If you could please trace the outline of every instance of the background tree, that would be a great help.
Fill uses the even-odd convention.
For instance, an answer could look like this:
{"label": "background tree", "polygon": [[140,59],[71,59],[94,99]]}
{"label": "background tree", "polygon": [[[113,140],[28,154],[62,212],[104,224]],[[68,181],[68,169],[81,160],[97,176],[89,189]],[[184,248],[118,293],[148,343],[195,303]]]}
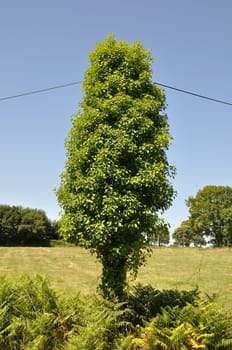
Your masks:
{"label": "background tree", "polygon": [[58,236],[58,229],[56,224],[51,222],[47,217],[46,213],[42,210],[28,208],[24,208],[20,206],[0,205],[0,244],[4,245],[21,244],[19,245],[30,244],[38,244]]}
{"label": "background tree", "polygon": [[201,232],[197,230],[197,228],[194,229],[193,223],[189,220],[184,220],[179,227],[175,229],[172,236],[176,245],[182,246],[184,247],[188,247],[192,244],[195,246],[202,246],[206,244],[205,238],[203,237]]}
{"label": "background tree", "polygon": [[222,242],[223,246],[229,247],[227,246],[232,246],[232,206],[229,207],[222,210],[221,215],[223,223],[223,235]]}
{"label": "background tree", "polygon": [[170,225],[167,223],[161,218],[160,217],[160,222],[155,225],[153,235],[152,244],[159,246],[165,245],[169,244],[170,239],[170,235],[169,231]]}
{"label": "background tree", "polygon": [[13,206],[5,205],[1,204],[3,205],[0,205],[0,244],[12,244],[12,242],[16,242],[18,239],[18,232],[17,230],[19,225],[21,221],[21,208],[17,206]]}
{"label": "background tree", "polygon": [[189,217],[193,224],[194,230],[196,230],[201,237],[208,237],[210,242],[215,246],[219,247],[224,246],[228,246],[232,245],[232,215],[232,188],[227,186],[205,186],[204,188],[198,191],[195,197],[189,197],[186,202],[189,209],[190,216]]}
{"label": "background tree", "polygon": [[117,42],[112,36],[108,36],[103,43],[99,43],[89,56],[90,64],[83,83],[84,97],[80,105],[80,110],[72,119],[73,124],[66,143],[67,154],[66,169],[61,178],[61,183],[57,193],[59,203],[63,210],[61,225],[63,236],[68,240],[91,250],[103,264],[101,288],[106,297],[112,293],[121,297],[126,281],[127,271],[137,272],[140,265],[144,263],[148,243],[151,237],[158,218],[158,212],[167,209],[171,204],[174,194],[173,188],[169,181],[175,171],[168,163],[165,152],[170,144],[170,137],[166,115],[162,114],[165,108],[165,95],[162,89],[153,84],[151,67],[152,55],[138,42],[129,45],[123,41]]}
{"label": "background tree", "polygon": [[18,238],[22,244],[34,244],[45,241],[49,239],[52,233],[52,225],[50,221],[47,217],[45,212],[42,210],[27,208],[22,208],[22,214],[20,223],[17,228],[18,234]]}

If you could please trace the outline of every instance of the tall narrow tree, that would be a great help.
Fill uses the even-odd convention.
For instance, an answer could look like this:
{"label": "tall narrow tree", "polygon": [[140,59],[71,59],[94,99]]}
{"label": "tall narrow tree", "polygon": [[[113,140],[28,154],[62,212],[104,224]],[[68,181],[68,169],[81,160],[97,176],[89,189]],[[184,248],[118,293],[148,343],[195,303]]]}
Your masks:
{"label": "tall narrow tree", "polygon": [[170,179],[174,174],[174,168],[169,165],[166,154],[171,139],[166,116],[163,112],[165,108],[165,92],[153,83],[151,66],[152,56],[138,41],[130,45],[123,41],[117,41],[110,35],[89,54],[90,65],[85,75],[83,84],[84,96],[78,113],[71,118],[73,124],[66,142],[67,158],[65,171],[61,176],[61,184],[57,191],[58,201],[63,211],[61,222],[62,235],[68,240],[91,250],[102,263],[103,271],[100,286],[106,298],[112,295],[121,296],[126,283],[127,272],[131,271],[136,273],[145,260],[149,239],[153,237],[154,227],[158,221],[158,213],[167,209],[171,204],[174,194]]}

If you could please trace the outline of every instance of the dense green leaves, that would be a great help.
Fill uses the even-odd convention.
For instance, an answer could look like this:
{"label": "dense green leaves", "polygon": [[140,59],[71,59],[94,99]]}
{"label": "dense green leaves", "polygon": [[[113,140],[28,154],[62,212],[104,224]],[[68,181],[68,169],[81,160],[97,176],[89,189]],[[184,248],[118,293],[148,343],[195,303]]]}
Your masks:
{"label": "dense green leaves", "polygon": [[232,325],[231,320],[228,316],[217,311],[212,304],[199,298],[197,291],[157,290],[149,286],[136,285],[125,297],[125,301],[120,303],[115,299],[108,301],[97,295],[82,296],[78,293],[69,297],[58,294],[50,287],[46,278],[38,275],[34,277],[24,275],[14,281],[4,277],[0,277],[0,349],[25,350],[62,350],[152,350],[171,349],[175,350],[188,349],[231,349],[232,339]]}
{"label": "dense green leaves", "polygon": [[173,236],[177,244],[181,245],[188,246],[192,243],[197,246],[206,244],[207,242],[217,247],[227,246],[232,246],[232,188],[228,186],[205,186],[204,188],[198,191],[195,197],[189,197],[186,202],[189,209],[189,219],[182,222],[181,226],[176,229]]}
{"label": "dense green leaves", "polygon": [[154,245],[160,246],[163,245],[168,244],[169,242],[170,237],[169,230],[170,225],[163,220],[165,219],[160,218],[160,222],[158,224],[158,221],[154,229],[152,243]]}
{"label": "dense green leaves", "polygon": [[173,238],[175,242],[175,244],[181,246],[185,247],[189,247],[192,243],[195,246],[202,246],[206,244],[206,241],[203,234],[197,230],[194,230],[192,223],[192,221],[188,220],[184,220],[181,224],[173,233]]}
{"label": "dense green leaves", "polygon": [[232,233],[231,229],[232,227],[232,213],[231,209],[232,205],[232,188],[227,186],[206,186],[201,190],[199,190],[195,197],[191,197],[187,200],[187,204],[189,208],[190,216],[190,221],[191,219],[193,229],[201,234],[201,236],[206,236],[213,245],[218,247],[223,246],[232,246],[232,239],[231,241]]}
{"label": "dense green leaves", "polygon": [[83,305],[78,295],[66,300],[58,298],[55,292],[49,285],[47,280],[43,277],[38,275],[32,278],[24,275],[22,277],[14,281],[1,277],[0,282],[0,349],[29,350],[45,349],[47,350],[64,349],[64,345],[67,341],[68,336],[75,334],[82,324],[82,315]]}
{"label": "dense green leaves", "polygon": [[151,66],[152,56],[137,42],[128,46],[123,40],[118,42],[110,35],[104,42],[96,45],[96,49],[90,53],[90,66],[86,72],[83,87],[85,95],[80,104],[80,110],[72,119],[73,124],[66,142],[67,154],[66,168],[61,177],[61,185],[57,192],[59,203],[63,210],[61,225],[63,236],[70,241],[90,249],[95,252],[103,264],[103,273],[102,286],[104,294],[109,287],[117,294],[123,289],[127,271],[136,271],[144,261],[147,244],[151,238],[158,220],[158,212],[163,211],[170,206],[174,193],[170,180],[175,170],[168,164],[166,153],[171,138],[168,129],[167,117],[163,113],[165,106],[165,96],[163,90],[153,84]]}
{"label": "dense green leaves", "polygon": [[57,238],[57,227],[47,217],[44,211],[36,209],[26,208],[19,206],[0,205],[0,244],[4,245],[21,244],[21,245],[28,244],[37,244],[52,238]]}
{"label": "dense green leaves", "polygon": [[197,306],[190,304],[188,304],[181,308],[178,306],[165,308],[142,329],[139,337],[131,338],[129,346],[124,349],[131,350],[160,350],[164,349],[169,350],[178,350],[203,349],[207,350],[220,349],[231,349],[232,341],[231,322],[218,312],[215,311],[209,303],[203,303]]}

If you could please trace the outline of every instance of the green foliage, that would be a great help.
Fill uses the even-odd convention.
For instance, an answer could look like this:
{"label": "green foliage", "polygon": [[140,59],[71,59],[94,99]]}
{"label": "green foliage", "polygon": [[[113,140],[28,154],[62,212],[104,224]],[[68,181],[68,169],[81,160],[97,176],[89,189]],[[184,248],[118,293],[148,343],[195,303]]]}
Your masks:
{"label": "green foliage", "polygon": [[190,220],[184,220],[178,228],[176,228],[173,234],[173,238],[175,242],[175,244],[184,247],[188,247],[192,244],[194,244],[194,246],[203,246],[207,243],[203,235],[193,228],[192,223]]}
{"label": "green foliage", "polygon": [[93,295],[81,298],[78,293],[69,298],[58,296],[48,283],[46,279],[40,276],[36,276],[32,278],[24,275],[15,281],[1,277],[0,284],[0,349],[11,350],[121,350],[202,349],[219,349],[226,350],[232,348],[232,320],[225,315],[220,313],[207,301],[202,301],[198,296],[197,291],[157,291],[148,286],[136,286],[129,292],[124,302],[119,302],[115,299],[108,302],[99,295]]}
{"label": "green foliage", "polygon": [[47,217],[44,211],[36,209],[26,208],[19,206],[0,205],[0,244],[5,245],[12,245],[17,244],[24,245],[37,244],[47,240],[51,238],[56,238],[58,229],[57,228],[57,222],[52,223]]}
{"label": "green foliage", "polygon": [[232,345],[232,335],[231,320],[223,318],[218,312],[214,310],[210,304],[206,303],[201,304],[196,306],[189,304],[181,308],[179,306],[163,308],[161,313],[151,320],[145,327],[140,330],[140,336],[130,339],[130,343],[127,349],[130,350],[160,350],[164,349],[171,350],[204,349],[231,349]]}
{"label": "green foliage", "polygon": [[159,223],[158,221],[154,229],[152,240],[152,245],[162,246],[163,245],[169,244],[170,235],[169,233],[169,229],[170,225],[167,223],[161,218],[160,217]]}
{"label": "green foliage", "polygon": [[145,321],[148,321],[156,316],[161,310],[167,306],[173,307],[175,306],[184,307],[187,303],[196,305],[199,299],[199,294],[197,289],[189,291],[181,291],[174,289],[161,291],[156,289],[149,285],[144,285],[139,284],[132,287],[127,295],[126,299],[128,308],[129,308],[133,311],[129,314],[130,318],[129,321],[135,325],[143,325]]}
{"label": "green foliage", "polygon": [[190,216],[189,218],[192,228],[201,238],[208,237],[211,243],[216,247],[231,246],[232,244],[232,188],[227,186],[205,186],[204,188],[198,191],[195,197],[189,197],[186,202],[189,209]]}
{"label": "green foliage", "polygon": [[108,36],[103,43],[97,44],[96,49],[89,54],[91,64],[86,73],[83,85],[85,95],[80,105],[80,110],[72,119],[73,124],[66,142],[67,156],[66,169],[61,178],[61,183],[57,193],[59,203],[63,210],[61,225],[63,237],[96,253],[103,266],[103,273],[101,288],[106,298],[113,294],[122,297],[128,271],[136,272],[144,262],[147,254],[147,244],[152,238],[158,219],[158,212],[167,209],[171,204],[174,194],[173,188],[169,181],[174,174],[174,169],[168,164],[166,153],[171,139],[168,128],[167,117],[163,113],[165,106],[165,96],[163,90],[153,84],[151,67],[152,55],[138,42],[129,45],[122,41],[117,42],[112,36]]}
{"label": "green foliage", "polygon": [[2,205],[0,205],[0,243],[4,243],[13,242],[18,239],[18,234],[17,229],[20,224],[21,220],[21,208],[16,206]]}
{"label": "green foliage", "polygon": [[116,300],[108,301],[98,296],[94,296],[87,301],[85,312],[85,324],[80,330],[80,332],[69,339],[68,343],[70,347],[67,349],[84,350],[109,350],[116,349],[118,342],[128,333],[131,328],[131,324],[127,321],[128,315],[131,311],[125,307],[125,303],[120,303]]}
{"label": "green foliage", "polygon": [[43,350],[62,349],[65,342],[70,334],[76,332],[81,323],[81,313],[82,308],[81,303],[78,297],[74,298],[73,302],[70,298],[69,302],[59,301],[54,291],[49,287],[46,279],[40,276],[31,278],[24,276],[14,282],[10,281],[3,277],[1,278],[0,291],[0,348],[5,350],[12,349],[17,350],[26,349]]}

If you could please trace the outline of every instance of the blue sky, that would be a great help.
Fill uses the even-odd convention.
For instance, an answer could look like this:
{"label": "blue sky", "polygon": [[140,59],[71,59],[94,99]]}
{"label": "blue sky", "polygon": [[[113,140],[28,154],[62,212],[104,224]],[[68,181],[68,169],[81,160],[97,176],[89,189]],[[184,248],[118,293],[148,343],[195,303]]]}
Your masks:
{"label": "blue sky", "polygon": [[[7,0],[0,3],[0,38],[1,45],[0,68],[0,98],[20,93],[81,80],[88,65],[88,54],[94,47],[97,42],[102,42],[108,33],[115,33],[117,40],[124,40],[129,43],[139,40],[145,48],[150,48],[154,57],[153,70],[154,81],[232,102],[231,77],[232,48],[231,44],[232,28],[231,14],[232,10],[232,0],[126,0],[122,1],[100,0],[39,0]],[[57,219],[59,211],[54,190],[59,184],[59,176],[64,167],[65,159],[64,141],[71,126],[70,116],[78,111],[78,104],[82,97],[81,84],[71,87],[0,102],[0,150],[1,160],[0,183],[0,203],[44,209],[50,219]],[[169,162],[177,167],[177,174],[172,183],[178,194],[172,206],[164,216],[173,229],[189,216],[185,201],[189,196],[194,196],[199,189],[206,185],[225,185],[232,186],[232,164],[230,160],[232,141],[232,107],[203,100],[166,89],[170,130],[173,137],[173,142],[168,153]]]}

